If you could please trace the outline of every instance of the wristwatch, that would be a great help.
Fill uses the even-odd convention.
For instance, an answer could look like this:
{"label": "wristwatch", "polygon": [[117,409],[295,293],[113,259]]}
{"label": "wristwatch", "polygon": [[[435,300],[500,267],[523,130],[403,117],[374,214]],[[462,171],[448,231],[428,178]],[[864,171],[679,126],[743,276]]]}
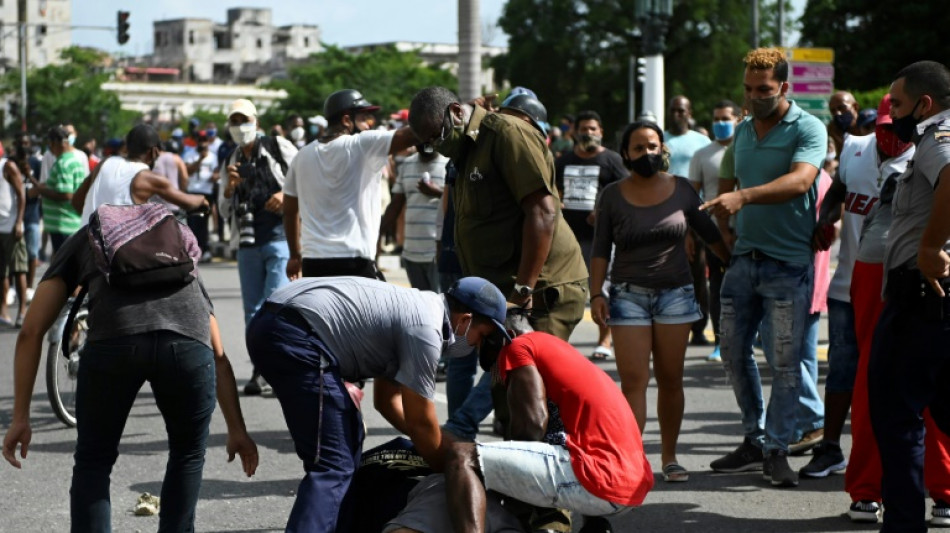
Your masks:
{"label": "wristwatch", "polygon": [[533,288],[527,285],[515,283],[514,288],[514,292],[520,296],[524,298],[528,297],[533,293]]}

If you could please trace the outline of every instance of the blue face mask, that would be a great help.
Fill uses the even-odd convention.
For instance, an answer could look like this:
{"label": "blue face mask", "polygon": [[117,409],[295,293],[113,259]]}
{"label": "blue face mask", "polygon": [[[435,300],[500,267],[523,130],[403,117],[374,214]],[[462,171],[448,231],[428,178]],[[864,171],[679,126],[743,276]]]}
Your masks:
{"label": "blue face mask", "polygon": [[733,137],[735,128],[735,123],[732,121],[714,121],[712,125],[713,135],[718,140],[726,140]]}
{"label": "blue face mask", "polygon": [[208,137],[215,137],[217,133],[217,130],[215,129],[207,129],[206,132]]}

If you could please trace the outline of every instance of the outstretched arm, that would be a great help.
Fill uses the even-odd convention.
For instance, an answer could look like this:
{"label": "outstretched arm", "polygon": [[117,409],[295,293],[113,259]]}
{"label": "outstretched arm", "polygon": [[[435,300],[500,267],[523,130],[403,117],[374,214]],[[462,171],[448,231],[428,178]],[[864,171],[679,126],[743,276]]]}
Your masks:
{"label": "outstretched arm", "polygon": [[211,314],[210,319],[211,336],[215,362],[217,399],[226,423],[228,434],[226,448],[228,455],[228,462],[233,461],[236,454],[240,456],[244,472],[249,478],[254,474],[258,465],[258,453],[256,445],[247,432],[239,401],[232,367],[224,351],[217,322],[215,316]]}
{"label": "outstretched arm", "polygon": [[201,194],[187,194],[173,187],[167,178],[144,169],[136,175],[132,182],[131,191],[133,202],[140,204],[148,202],[151,197],[155,195],[187,211],[192,211],[207,205],[207,199]]}

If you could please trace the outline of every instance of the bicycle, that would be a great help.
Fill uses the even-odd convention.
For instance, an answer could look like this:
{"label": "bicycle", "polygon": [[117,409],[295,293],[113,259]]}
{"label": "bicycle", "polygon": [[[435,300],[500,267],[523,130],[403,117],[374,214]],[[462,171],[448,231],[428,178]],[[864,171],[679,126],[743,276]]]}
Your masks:
{"label": "bicycle", "polygon": [[75,427],[77,422],[76,415],[76,389],[81,352],[87,340],[88,324],[88,309],[84,301],[72,324],[71,332],[69,336],[68,357],[63,354],[62,345],[65,335],[66,320],[75,300],[71,296],[65,305],[56,321],[47,333],[48,344],[46,359],[46,380],[48,399],[57,418],[69,427]]}

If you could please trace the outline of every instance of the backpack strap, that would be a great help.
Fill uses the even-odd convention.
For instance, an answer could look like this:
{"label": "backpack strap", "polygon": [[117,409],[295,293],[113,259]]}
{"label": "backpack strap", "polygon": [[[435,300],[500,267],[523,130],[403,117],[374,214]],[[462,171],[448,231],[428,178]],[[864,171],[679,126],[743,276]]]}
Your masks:
{"label": "backpack strap", "polygon": [[78,313],[81,308],[89,289],[87,284],[82,286],[79,294],[75,297],[66,320],[62,334],[61,345],[62,354],[66,359],[70,358],[69,350],[72,334],[73,324]]}
{"label": "backpack strap", "polygon": [[260,139],[263,146],[279,165],[285,177],[287,172],[288,166],[287,162],[284,160],[281,148],[279,142],[276,137],[270,136],[264,136]]}

